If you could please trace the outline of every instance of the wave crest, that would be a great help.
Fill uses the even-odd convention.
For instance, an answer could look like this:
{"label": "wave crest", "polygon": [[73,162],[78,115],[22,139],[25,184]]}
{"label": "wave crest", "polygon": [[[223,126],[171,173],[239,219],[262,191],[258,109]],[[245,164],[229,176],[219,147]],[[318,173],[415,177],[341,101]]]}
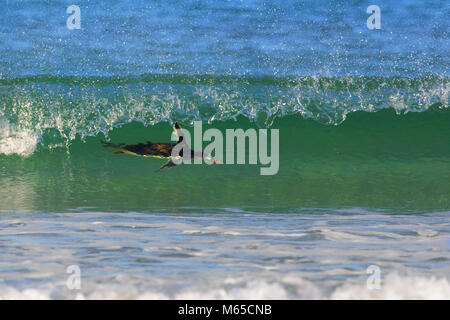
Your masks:
{"label": "wave crest", "polygon": [[398,113],[427,111],[431,107],[448,108],[449,79],[442,76],[433,76],[416,79],[388,77],[318,77],[314,76],[277,78],[273,77],[254,77],[167,75],[143,75],[135,77],[86,77],[64,76],[35,76],[0,80],[0,114],[8,124],[3,127],[0,153],[7,154],[15,153],[25,155],[33,151],[38,140],[47,148],[68,145],[78,135],[83,138],[100,134],[108,135],[110,131],[127,123],[137,121],[147,126],[162,122],[180,121],[186,123],[201,120],[208,123],[245,117],[261,126],[270,127],[276,119],[295,113],[328,125],[338,125],[346,119],[347,115],[356,111],[374,112],[392,107]]}

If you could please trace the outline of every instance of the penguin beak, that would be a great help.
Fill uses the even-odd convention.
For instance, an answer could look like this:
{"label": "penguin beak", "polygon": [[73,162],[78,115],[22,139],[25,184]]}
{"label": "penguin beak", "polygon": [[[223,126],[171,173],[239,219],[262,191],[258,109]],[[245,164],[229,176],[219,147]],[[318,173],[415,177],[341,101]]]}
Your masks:
{"label": "penguin beak", "polygon": [[221,164],[222,162],[218,160],[213,159],[212,162],[215,164]]}

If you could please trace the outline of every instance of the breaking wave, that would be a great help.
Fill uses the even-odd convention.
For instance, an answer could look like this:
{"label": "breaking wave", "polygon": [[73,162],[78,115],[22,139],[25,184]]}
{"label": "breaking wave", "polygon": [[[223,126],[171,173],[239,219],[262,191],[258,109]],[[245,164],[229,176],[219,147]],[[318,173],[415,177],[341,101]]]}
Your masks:
{"label": "breaking wave", "polygon": [[131,122],[140,122],[149,127],[162,122],[171,123],[178,121],[188,124],[196,120],[202,120],[207,123],[244,118],[261,127],[272,127],[275,121],[291,115],[298,115],[306,119],[312,119],[327,125],[339,125],[351,114],[358,111],[373,112],[391,108],[398,114],[413,112],[425,112],[431,108],[443,110],[448,108],[449,79],[440,75],[420,78],[374,77],[318,77],[314,76],[296,77],[257,77],[173,75],[148,75],[113,77],[88,77],[44,75],[5,79],[0,79],[0,154],[18,154],[24,156],[31,155],[38,145],[50,149],[69,145],[78,135],[82,138],[102,134],[106,136],[113,130]]}

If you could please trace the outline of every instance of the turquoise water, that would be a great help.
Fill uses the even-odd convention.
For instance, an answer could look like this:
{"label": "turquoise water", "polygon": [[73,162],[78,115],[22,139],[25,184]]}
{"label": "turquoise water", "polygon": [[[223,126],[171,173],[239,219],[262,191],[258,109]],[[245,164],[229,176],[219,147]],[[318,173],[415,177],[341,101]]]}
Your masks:
{"label": "turquoise water", "polygon": [[[448,105],[449,73],[448,5],[443,1],[419,1],[381,2],[382,25],[380,31],[366,28],[368,2],[278,1],[187,1],[169,4],[162,1],[84,1],[81,5],[81,30],[66,29],[68,1],[7,1],[0,20],[0,261],[0,298],[371,298],[450,298],[449,270],[450,116]],[[118,143],[169,142],[175,121],[191,132],[199,119],[205,129],[279,129],[279,169],[276,175],[260,176],[261,164],[183,165],[156,173],[165,160],[113,154],[100,141]],[[69,265],[79,265],[82,273],[82,289],[69,291],[65,284]],[[381,268],[382,289],[370,291],[366,285],[369,265]]]}

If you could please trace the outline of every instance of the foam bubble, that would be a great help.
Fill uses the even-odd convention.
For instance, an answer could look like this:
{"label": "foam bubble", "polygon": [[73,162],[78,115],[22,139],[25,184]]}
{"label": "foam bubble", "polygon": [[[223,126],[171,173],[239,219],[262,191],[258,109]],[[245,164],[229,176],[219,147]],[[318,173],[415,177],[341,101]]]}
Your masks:
{"label": "foam bubble", "polygon": [[7,288],[1,291],[0,292],[0,300],[48,300],[51,298],[50,294],[47,290],[37,289],[29,289],[19,290],[11,287],[7,287]]}
{"label": "foam bubble", "polygon": [[378,299],[391,300],[395,299],[410,300],[418,299],[419,300],[434,299],[445,300],[450,299],[450,285],[448,279],[444,278],[417,276],[404,277],[394,273],[387,276],[380,289],[376,289],[368,290],[366,285],[356,284],[346,284],[336,289],[332,294],[330,298],[333,299],[366,299]]}
{"label": "foam bubble", "polygon": [[10,124],[8,121],[0,119],[0,154],[10,155],[13,154],[17,154],[23,156],[27,156],[31,155],[34,151],[36,147],[38,142],[38,138],[37,134],[27,128],[22,130]]}
{"label": "foam bubble", "polygon": [[13,287],[3,286],[0,290],[0,299],[59,299],[63,298],[84,300],[89,299],[111,300],[118,299],[139,299],[143,300],[168,299],[173,299],[177,300],[186,299],[202,300],[207,299],[227,299],[231,300],[242,299],[246,300],[261,299],[265,300],[278,299],[378,299],[386,300],[393,299],[407,300],[416,299],[450,299],[450,285],[447,278],[429,277],[420,275],[408,276],[403,276],[393,273],[386,276],[382,282],[380,289],[368,289],[366,285],[366,278],[345,280],[336,286],[332,284],[316,283],[302,278],[297,273],[274,277],[232,276],[221,280],[215,279],[205,279],[192,286],[178,286],[170,281],[163,281],[158,285],[140,287],[136,285],[126,284],[90,284],[88,289],[75,292],[69,291],[61,285],[52,286],[48,284],[40,288],[25,288],[21,290]]}

